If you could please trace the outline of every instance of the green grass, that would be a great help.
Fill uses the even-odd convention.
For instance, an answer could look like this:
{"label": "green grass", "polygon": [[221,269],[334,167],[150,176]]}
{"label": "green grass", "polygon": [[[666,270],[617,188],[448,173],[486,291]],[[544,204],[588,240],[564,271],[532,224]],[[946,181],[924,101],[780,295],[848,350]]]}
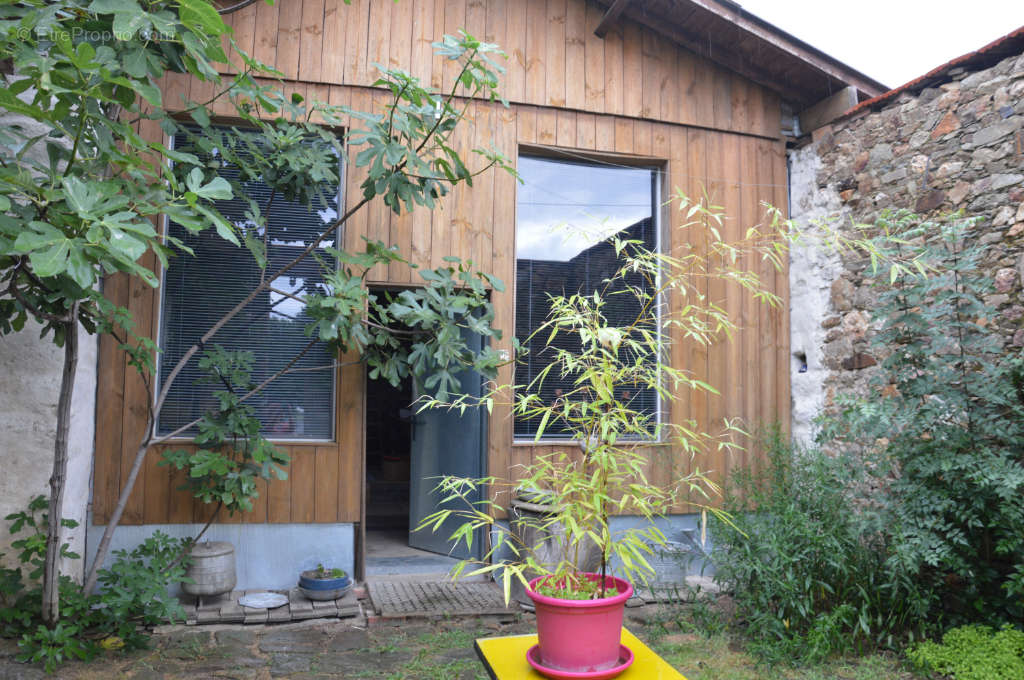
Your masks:
{"label": "green grass", "polygon": [[904,670],[901,661],[895,655],[878,653],[855,657],[836,659],[817,664],[792,667],[781,665],[769,666],[748,651],[745,642],[730,631],[725,615],[716,606],[699,601],[687,604],[664,605],[645,613],[640,621],[626,622],[630,630],[690,680],[908,680],[916,676]]}
{"label": "green grass", "polygon": [[[901,669],[901,662],[893,655],[871,654],[863,657],[835,660],[807,667],[793,668],[779,666],[769,667],[745,650],[742,641],[731,636],[717,614],[709,609],[691,605],[683,607],[666,607],[642,621],[629,621],[626,626],[690,680],[909,680],[915,676]],[[407,637],[399,630],[378,640],[380,647],[416,652],[413,660],[388,674],[377,676],[389,680],[410,680],[487,679],[478,661],[467,654],[467,658],[451,659],[446,653],[471,649],[475,638],[499,634],[471,620],[447,621],[436,630]],[[532,624],[522,624],[501,633],[532,632]]]}
{"label": "green grass", "polygon": [[[893,680],[913,677],[901,671],[897,660],[886,655],[876,654],[850,659],[844,659],[804,668],[767,667],[743,649],[742,644],[723,633],[707,637],[692,633],[662,634],[647,640],[651,647],[690,680],[764,680],[769,678],[783,680]],[[643,640],[644,634],[634,630]]]}
{"label": "green grass", "polygon": [[[744,644],[727,629],[720,614],[711,607],[689,605],[634,612],[643,619],[626,621],[627,627],[690,680],[912,680],[915,676],[903,669],[898,658],[880,653],[803,667],[767,666],[746,650]],[[511,625],[489,625],[477,619],[454,619],[410,626],[370,628],[366,647],[333,653],[373,659],[362,666],[352,666],[342,671],[319,656],[331,651],[330,639],[325,639],[318,655],[314,654],[309,674],[319,678],[360,678],[364,680],[487,680],[487,675],[472,649],[474,638],[535,632],[535,625],[527,619]],[[200,644],[198,639],[186,635],[181,639],[165,642],[152,651],[107,656],[101,664],[73,664],[66,677],[76,680],[100,680],[149,669],[178,677],[189,677],[193,667],[200,670],[212,657],[221,657],[226,651]],[[313,628],[309,633],[314,639],[323,634]],[[4,676],[5,667],[0,663],[0,676]]]}

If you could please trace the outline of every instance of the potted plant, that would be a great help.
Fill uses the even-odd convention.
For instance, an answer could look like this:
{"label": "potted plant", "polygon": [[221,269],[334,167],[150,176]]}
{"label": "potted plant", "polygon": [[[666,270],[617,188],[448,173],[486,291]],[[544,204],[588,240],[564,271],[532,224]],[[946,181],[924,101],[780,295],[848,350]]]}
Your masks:
{"label": "potted plant", "polygon": [[[708,499],[718,488],[697,469],[659,486],[645,476],[650,456],[693,456],[709,447],[730,448],[742,431],[730,420],[717,435],[700,432],[693,422],[666,422],[657,414],[684,391],[715,391],[683,368],[665,363],[672,335],[706,345],[734,328],[724,311],[706,298],[707,279],[720,278],[745,288],[763,301],[778,302],[753,273],[738,264],[766,259],[779,266],[785,243],[778,236],[765,240],[757,229],[750,230],[744,243],[725,243],[711,225],[722,217],[683,198],[681,206],[707,226],[706,251],[692,249],[679,255],[651,252],[640,242],[613,237],[608,244],[618,258],[618,269],[605,280],[601,290],[551,297],[547,320],[527,341],[533,357],[548,356],[551,360],[528,385],[516,386],[513,410],[518,418],[536,423],[535,438],[556,436],[570,444],[563,451],[536,457],[517,480],[444,478],[438,488],[446,506],[426,518],[418,529],[437,528],[452,515],[464,520],[451,539],[471,543],[481,530],[492,535],[491,547],[480,563],[460,562],[452,577],[492,574],[503,584],[507,602],[513,581],[523,582],[536,607],[539,643],[526,657],[537,670],[551,676],[610,677],[630,664],[632,654],[619,643],[625,603],[632,593],[631,581],[645,581],[653,571],[645,557],[667,540],[654,521],[670,512],[681,497]],[[514,523],[532,522],[528,531],[503,524],[502,488],[539,490],[549,511],[516,516]],[[601,556],[596,573],[580,570],[578,557],[591,541]],[[641,516],[646,522],[619,530],[612,526],[613,515]],[[446,403],[426,399],[424,407],[464,408],[472,402],[462,398]],[[513,387],[497,387],[481,400],[488,407]],[[491,489],[491,499],[471,500],[482,484]],[[668,297],[689,302],[669,307],[660,303]],[[704,515],[710,508],[699,500],[696,504]],[[538,554],[558,556],[540,561]],[[755,251],[760,257],[741,257]]]}
{"label": "potted plant", "polygon": [[318,564],[316,568],[301,572],[298,586],[303,595],[312,600],[334,600],[343,596],[352,586],[351,580],[345,571],[339,568],[332,568],[326,567],[322,564]]}

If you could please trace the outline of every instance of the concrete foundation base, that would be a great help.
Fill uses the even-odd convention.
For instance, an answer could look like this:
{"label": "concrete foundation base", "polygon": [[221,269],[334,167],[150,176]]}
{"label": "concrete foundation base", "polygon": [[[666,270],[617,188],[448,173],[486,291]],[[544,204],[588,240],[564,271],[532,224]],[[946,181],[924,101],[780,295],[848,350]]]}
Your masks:
{"label": "concrete foundation base", "polygon": [[[235,548],[237,590],[266,589],[287,589],[295,586],[301,571],[315,568],[319,564],[343,569],[350,574],[354,572],[354,525],[350,523],[332,524],[224,524],[211,526],[203,536],[203,540],[231,542]],[[198,524],[119,526],[115,531],[111,553],[116,550],[131,550],[158,530],[174,537],[196,536],[203,526]],[[87,563],[91,565],[104,530],[104,526],[89,526],[87,541]],[[114,560],[111,554],[106,561],[108,565]]]}

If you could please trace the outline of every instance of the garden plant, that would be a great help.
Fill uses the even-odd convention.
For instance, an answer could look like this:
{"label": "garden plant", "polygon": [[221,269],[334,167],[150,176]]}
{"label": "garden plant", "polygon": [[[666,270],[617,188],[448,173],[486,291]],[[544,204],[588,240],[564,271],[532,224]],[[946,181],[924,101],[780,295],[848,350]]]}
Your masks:
{"label": "garden plant", "polygon": [[[607,242],[617,258],[617,270],[596,290],[567,291],[549,297],[549,314],[534,334],[545,339],[545,366],[529,385],[497,386],[482,401],[488,408],[500,396],[515,392],[514,414],[538,421],[536,440],[553,434],[567,443],[563,451],[542,455],[516,471],[516,480],[444,478],[438,487],[440,509],[423,520],[418,530],[437,528],[452,516],[463,520],[451,538],[469,545],[484,532],[491,541],[481,562],[463,561],[452,571],[455,577],[494,573],[501,580],[508,600],[513,579],[526,585],[528,573],[546,574],[538,591],[565,599],[604,598],[606,577],[615,570],[629,580],[645,581],[652,570],[647,560],[654,546],[663,546],[666,538],[654,523],[687,498],[694,498],[689,510],[718,513],[708,502],[718,489],[700,469],[700,456],[709,449],[732,449],[743,432],[734,420],[722,421],[720,432],[701,432],[694,421],[668,422],[651,409],[641,407],[636,395],[645,390],[655,393],[665,406],[687,391],[718,393],[686,369],[666,363],[669,344],[683,340],[706,345],[729,336],[736,327],[723,309],[707,298],[703,284],[713,279],[735,286],[767,305],[779,302],[750,264],[762,258],[779,268],[788,247],[777,212],[770,211],[764,224],[750,228],[740,242],[728,242],[721,237],[722,209],[677,193],[674,199],[687,237],[679,240],[693,245],[679,253],[652,252],[638,242],[614,236]],[[523,545],[520,534],[500,521],[509,495],[518,488],[540,491],[553,511],[538,518],[519,520],[533,525],[540,542],[557,544],[556,561],[542,564],[536,557],[540,545]],[[648,478],[649,463],[658,454],[672,459],[673,480],[661,487]],[[597,581],[580,574],[578,556],[588,543],[595,545],[600,557]],[[556,377],[572,386],[551,402],[538,396],[545,381]],[[611,325],[605,310],[610,304],[635,310],[624,325]],[[616,514],[636,515],[647,521],[636,528],[616,529],[612,519]],[[424,408],[463,408],[472,404],[464,398],[451,401],[425,400]],[[482,485],[491,496],[476,502],[473,496]]]}
{"label": "garden plant", "polygon": [[726,489],[733,521],[715,526],[717,579],[735,599],[740,630],[766,660],[796,662],[876,648],[901,651],[906,645],[960,624],[1019,625],[1024,599],[1020,580],[1024,568],[1024,462],[1021,458],[1024,408],[1021,355],[1000,336],[997,309],[992,306],[993,282],[983,272],[987,246],[977,235],[982,223],[956,215],[929,219],[906,211],[886,213],[874,224],[861,226],[857,239],[844,239],[836,229],[826,239],[859,265],[878,290],[872,321],[871,352],[881,360],[867,395],[838,394],[835,411],[824,416],[817,449],[798,452],[777,437],[764,470],[736,475]]}
{"label": "garden plant", "polygon": [[[393,381],[414,374],[442,399],[455,384],[453,375],[467,366],[491,376],[501,360],[490,348],[476,354],[460,343],[458,329],[470,323],[478,334],[497,334],[485,289],[501,282],[454,258],[423,276],[427,286],[395,296],[370,294],[363,283],[372,266],[406,260],[384,243],[369,242],[356,253],[328,246],[349,217],[379,199],[397,214],[421,206],[430,210],[451,188],[495,167],[508,168],[505,158],[487,149],[475,149],[476,167],[471,170],[454,147],[454,132],[464,117],[463,96],[497,100],[499,50],[468,35],[447,36],[434,47],[460,67],[451,91],[437,94],[401,70],[383,69],[375,85],[392,93],[391,101],[379,111],[356,111],[286,94],[279,74],[237,48],[219,11],[208,0],[65,0],[6,4],[0,11],[0,57],[6,86],[0,90],[0,107],[8,119],[0,138],[0,335],[22,331],[33,318],[65,353],[47,518],[60,518],[66,479],[70,405],[77,366],[79,330],[111,335],[145,385],[147,422],[94,560],[82,586],[61,584],[57,567],[61,554],[60,521],[41,521],[38,529],[46,534],[40,608],[28,607],[30,621],[58,631],[61,604],[88,599],[101,579],[112,536],[152,445],[195,430],[197,451],[170,453],[168,463],[187,470],[198,498],[238,511],[249,507],[259,479],[282,474],[287,457],[265,441],[246,401],[293,367],[286,360],[270,378],[255,384],[248,372],[253,357],[217,348],[217,331],[301,262],[317,259],[325,270],[326,286],[301,298],[312,318],[309,343],[327,343],[336,351],[358,350],[373,376]],[[172,258],[192,255],[185,241],[155,227],[162,215],[192,234],[209,231],[258,265],[263,274],[162,378],[158,390],[153,383],[156,344],[135,328],[130,311],[110,303],[101,290],[128,275],[155,287]],[[324,185],[337,185],[346,144],[358,151],[351,164],[365,173],[360,197],[310,239],[295,260],[271,267],[267,254],[267,215],[275,195],[310,206],[322,205]],[[219,408],[169,435],[158,435],[155,426],[172,386],[186,364],[195,359],[218,385]],[[209,100],[165,101],[158,84],[172,74],[212,84]],[[245,194],[245,181],[257,179],[271,187],[270,197],[263,203]],[[231,198],[246,202],[245,221],[229,219],[220,207]],[[232,127],[215,125],[214,104],[228,108]],[[70,637],[91,635],[85,618]],[[345,118],[353,123],[344,139],[335,133]],[[25,649],[39,649],[37,635],[23,637]],[[185,142],[171,148],[163,142],[170,137]],[[236,180],[223,177],[223,168],[233,169]],[[178,578],[165,569],[162,583]]]}

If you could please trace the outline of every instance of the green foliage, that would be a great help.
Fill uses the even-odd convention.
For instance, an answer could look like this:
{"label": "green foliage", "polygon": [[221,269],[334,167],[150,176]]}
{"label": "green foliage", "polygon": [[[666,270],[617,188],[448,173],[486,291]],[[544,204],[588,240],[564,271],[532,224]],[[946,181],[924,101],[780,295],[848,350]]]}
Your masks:
{"label": "green foliage", "polygon": [[712,522],[716,545],[711,557],[716,570],[715,579],[734,596],[738,616],[755,651],[769,662],[819,662],[830,656],[880,646],[893,647],[924,621],[931,601],[917,589],[912,572],[889,570],[885,537],[873,530],[869,508],[855,509],[848,489],[864,481],[863,473],[844,459],[830,457],[817,450],[795,451],[785,444],[777,431],[767,440],[765,466],[736,472],[727,487],[724,507],[733,519]]}
{"label": "green foliage", "polygon": [[252,499],[258,497],[257,480],[284,479],[288,476],[282,467],[288,464],[289,456],[266,440],[260,433],[261,424],[254,414],[256,409],[244,400],[258,387],[251,379],[253,353],[245,351],[229,351],[218,345],[205,351],[198,365],[207,374],[198,382],[220,384],[223,388],[212,392],[218,403],[217,409],[207,413],[200,419],[194,441],[196,448],[193,452],[180,449],[166,451],[160,464],[188,471],[188,482],[185,488],[191,489],[195,497],[206,504],[217,503],[231,514],[252,510]]}
{"label": "green foliage", "polygon": [[423,391],[444,400],[459,393],[459,373],[469,368],[492,380],[503,361],[488,341],[478,353],[470,350],[463,332],[467,330],[485,339],[501,339],[502,332],[492,326],[495,311],[489,300],[488,286],[497,291],[504,291],[504,283],[498,278],[476,270],[471,261],[463,263],[458,257],[446,257],[447,265],[431,270],[419,270],[423,286],[398,292],[375,292],[368,289],[366,280],[375,265],[397,262],[412,266],[402,255],[378,242],[366,241],[366,253],[350,254],[331,248],[325,250],[341,264],[336,268],[323,268],[328,294],[313,294],[306,297],[306,313],[314,320],[307,329],[341,353],[356,350],[367,369],[369,379],[383,379],[396,386],[406,377],[413,376]]}
{"label": "green foliage", "polygon": [[[17,556],[20,564],[32,566],[28,575],[29,579],[36,580],[42,577],[45,559],[48,517],[46,511],[49,503],[44,496],[36,496],[30,500],[27,509],[5,516],[5,520],[12,522],[9,529],[12,535],[19,533],[24,529],[31,530],[28,536],[12,541],[12,547],[20,551]],[[64,543],[60,547],[60,557],[67,559],[78,559],[79,555],[70,550],[68,544]],[[61,526],[68,528],[75,528],[79,525],[75,520],[61,519]]]}
{"label": "green foliage", "polygon": [[575,600],[589,600],[601,597],[601,589],[597,582],[577,574],[569,573],[560,580],[553,576],[548,577],[536,585],[535,590],[539,594],[560,599]]}
{"label": "green foliage", "polygon": [[114,551],[114,560],[109,569],[101,570],[99,580],[101,587],[94,619],[90,620],[90,628],[108,637],[118,637],[130,648],[145,646],[147,638],[139,628],[150,628],[157,624],[185,620],[185,612],[177,598],[169,594],[169,586],[184,581],[190,563],[189,552],[193,541],[187,538],[177,539],[158,531],[131,550]]}
{"label": "green foliage", "polygon": [[[457,90],[466,95],[496,99],[500,50],[469,35],[446,36],[436,49],[464,67],[452,92],[445,97],[422,86],[417,79],[397,69],[383,69],[376,85],[392,91],[395,102],[382,113],[354,111],[281,93],[273,71],[239,50],[245,68],[227,83],[217,74],[227,62],[220,39],[230,31],[207,0],[155,0],[142,7],[133,0],[64,0],[51,4],[17,3],[0,9],[0,53],[11,59],[14,73],[0,102],[4,110],[28,117],[45,129],[43,134],[16,121],[0,132],[0,277],[7,286],[0,295],[0,333],[19,331],[31,314],[62,344],[71,309],[88,331],[131,332],[130,316],[103,299],[94,289],[101,277],[121,270],[157,286],[158,278],[139,258],[149,249],[165,267],[169,256],[189,250],[175,238],[160,238],[151,221],[162,214],[193,232],[213,227],[228,243],[245,247],[262,267],[266,266],[265,222],[274,195],[307,204],[323,201],[319,187],[338,183],[338,160],[346,148],[328,126],[338,126],[346,113],[366,126],[350,130],[348,143],[361,147],[355,165],[370,167],[362,192],[366,201],[379,196],[396,212],[418,205],[432,206],[452,183],[466,181],[496,165],[515,172],[494,150],[473,150],[487,161],[483,168],[471,173],[452,145],[452,133],[464,113],[453,96]],[[186,74],[216,85],[211,101],[164,102],[155,82],[168,72]],[[155,346],[146,338],[121,337],[135,367],[151,371]],[[211,105],[217,98],[233,106],[233,116],[245,125],[224,130],[211,124]],[[214,203],[234,197],[248,203],[245,223],[225,219]],[[143,138],[135,127],[140,122],[175,137],[176,149]],[[269,185],[271,198],[262,205],[245,192],[245,183],[257,179]],[[216,173],[228,165],[238,170],[230,182]],[[346,215],[324,230],[325,236],[338,227]],[[183,120],[171,112],[184,109],[190,118]],[[169,173],[161,158],[174,161]]]}
{"label": "green foliage", "polygon": [[[28,532],[28,536],[16,540],[13,545],[20,550],[18,568],[0,568],[0,636],[19,638],[19,661],[43,664],[48,673],[69,659],[92,659],[105,647],[134,649],[147,646],[146,629],[158,624],[184,620],[185,613],[177,599],[169,594],[168,587],[184,578],[188,565],[187,552],[189,539],[173,539],[158,531],[133,550],[115,551],[112,567],[100,571],[101,592],[87,596],[69,577],[62,576],[59,585],[60,601],[64,619],[51,628],[42,624],[40,618],[42,560],[45,553],[47,499],[39,496],[32,499],[27,510],[9,515],[11,535]],[[63,545],[62,557],[78,558]],[[63,526],[74,527],[74,522],[62,520]]]}
{"label": "green foliage", "polygon": [[313,577],[320,579],[333,579],[344,578],[347,574],[343,569],[337,568],[326,567],[322,564],[318,564],[314,572]]}
{"label": "green foliage", "polygon": [[81,627],[77,624],[59,622],[52,630],[39,623],[34,630],[23,635],[19,643],[22,652],[17,657],[20,662],[42,663],[47,673],[51,673],[64,662],[73,658],[83,660],[91,658],[97,653],[91,646],[80,639]]}
{"label": "green foliage", "polygon": [[940,643],[925,641],[911,647],[906,652],[907,657],[919,670],[948,676],[955,680],[1014,680],[1024,677],[1024,632],[1007,625],[996,631],[989,627],[977,625],[966,625],[946,631]]}
{"label": "green foliage", "polygon": [[[365,126],[350,130],[348,143],[361,148],[354,163],[370,172],[362,187],[365,201],[379,196],[395,211],[434,203],[450,186],[496,166],[515,171],[494,149],[474,149],[487,163],[472,173],[452,145],[452,133],[464,114],[454,94],[497,99],[500,50],[469,35],[447,36],[434,47],[463,68],[452,91],[442,96],[399,69],[383,69],[375,86],[390,90],[395,100],[384,112],[362,112],[282,94],[277,73],[232,45],[245,67],[227,82],[219,74],[229,62],[220,44],[230,30],[208,0],[149,0],[144,8],[134,0],[63,0],[55,3],[9,3],[0,8],[0,58],[9,59],[12,72],[0,93],[0,109],[33,120],[35,127],[13,121],[0,132],[0,279],[8,285],[0,299],[0,334],[20,330],[31,314],[62,344],[73,301],[80,301],[76,317],[88,329],[110,332],[120,320],[94,289],[100,278],[120,270],[158,286],[158,277],[139,260],[149,249],[164,267],[172,254],[189,251],[177,238],[159,236],[151,221],[163,214],[193,232],[210,228],[265,266],[264,224],[274,195],[309,204],[321,199],[318,186],[338,183],[338,160],[346,148],[331,130],[348,114]],[[184,74],[215,85],[209,101],[164,101],[156,82],[167,73]],[[214,202],[234,197],[248,203],[247,220],[240,224],[223,217]],[[224,130],[212,125],[211,106],[217,99],[228,105],[241,126]],[[143,137],[136,126],[158,127],[177,141],[175,150]],[[246,194],[245,183],[257,179],[269,185],[272,198],[262,205]],[[152,345],[138,353],[139,368],[151,369]],[[216,174],[225,165],[238,169],[231,182]],[[329,234],[344,220],[342,216],[324,232]],[[162,159],[174,161],[169,172]]]}
{"label": "green foliage", "polygon": [[[477,531],[486,531],[494,538],[483,559],[469,574],[499,573],[508,600],[513,578],[525,584],[529,573],[546,574],[559,590],[575,591],[574,596],[606,597],[605,579],[593,593],[572,586],[587,579],[579,577],[580,555],[592,544],[600,556],[600,577],[616,569],[626,578],[645,580],[653,571],[647,560],[654,546],[664,546],[666,538],[653,522],[671,510],[678,498],[707,499],[716,487],[696,468],[681,474],[672,456],[693,457],[711,446],[728,449],[742,432],[732,421],[723,422],[723,434],[699,432],[694,422],[662,422],[653,410],[643,408],[630,396],[642,390],[657,394],[666,406],[686,391],[715,391],[684,369],[665,362],[673,333],[704,345],[715,341],[735,328],[723,310],[706,299],[702,291],[707,279],[725,280],[763,301],[776,302],[755,273],[738,264],[744,255],[759,256],[776,266],[786,248],[774,218],[763,232],[752,228],[741,243],[726,243],[719,234],[721,215],[717,208],[679,196],[679,207],[688,227],[701,232],[680,242],[701,242],[706,249],[671,254],[648,251],[641,242],[612,237],[608,242],[617,259],[619,268],[596,290],[550,297],[550,314],[533,335],[547,340],[539,355],[550,360],[530,385],[500,386],[474,404],[462,397],[449,403],[429,399],[424,407],[464,408],[468,405],[490,405],[504,394],[515,393],[514,414],[538,422],[537,440],[550,431],[570,439],[573,450],[538,456],[518,472],[519,480],[444,478],[438,486],[441,509],[425,518],[418,530],[439,529],[450,516],[464,520],[450,539],[471,546]],[[521,520],[541,544],[525,546],[517,535],[496,522],[503,508],[494,500],[473,501],[481,487],[489,487],[494,499],[496,490],[515,488],[539,490],[554,511]],[[652,484],[646,474],[651,450],[669,457],[675,477],[667,485]],[[539,392],[550,375],[568,386],[557,400],[545,403]],[[636,515],[648,521],[640,526],[613,532],[610,519],[613,514]],[[613,326],[605,309],[616,306],[637,310],[635,318]],[[554,562],[542,563],[536,555],[553,545]],[[661,306],[661,298],[692,300],[685,306]],[[463,575],[470,562],[462,562],[453,570],[456,577]]]}
{"label": "green foliage", "polygon": [[[19,2],[0,5],[0,60],[6,67],[0,95],[0,112],[13,116],[0,132],[0,335],[21,331],[32,317],[59,346],[80,325],[90,332],[111,333],[145,384],[147,424],[137,449],[139,458],[158,440],[153,431],[171,384],[183,366],[214,337],[218,324],[164,376],[159,391],[151,384],[157,347],[151,339],[135,335],[131,314],[103,297],[98,284],[104,277],[121,272],[155,287],[171,256],[192,253],[184,242],[153,227],[164,216],[193,233],[211,229],[242,257],[252,257],[262,271],[258,285],[218,322],[222,325],[297,264],[338,239],[335,234],[352,214],[377,197],[397,213],[417,205],[431,207],[448,189],[496,166],[515,172],[495,149],[474,149],[482,167],[471,171],[453,146],[453,134],[472,98],[497,99],[500,50],[465,33],[446,37],[434,47],[460,69],[450,92],[438,94],[399,69],[383,69],[375,86],[390,90],[394,100],[381,111],[361,112],[283,94],[282,75],[240,50],[210,0],[60,0],[53,2]],[[441,397],[453,389],[452,373],[469,364],[492,372],[499,362],[492,350],[473,357],[457,341],[460,324],[490,330],[481,276],[458,264],[434,273],[448,281],[432,287],[431,298],[405,300],[412,311],[403,314],[391,301],[384,305],[397,323],[420,324],[419,333],[436,337],[412,344],[407,357],[391,361],[387,328],[366,338],[372,370],[395,382],[408,368],[434,382]],[[172,456],[174,465],[188,469],[201,499],[224,503],[231,511],[249,509],[256,475],[267,478],[285,459],[262,439],[237,380],[220,393],[221,407],[198,423],[197,454]],[[339,159],[349,147],[358,148],[354,165],[368,168],[361,199],[333,221],[294,260],[267,272],[268,217],[275,195],[309,205],[325,201],[320,187],[339,185]],[[172,73],[210,84],[208,101],[164,101],[158,82]],[[330,318],[331,306],[310,301],[321,313],[311,335],[349,322]],[[230,199],[245,204],[245,220],[228,220],[217,204]],[[212,124],[214,103],[218,102],[239,125],[225,130]],[[257,180],[269,185],[270,196],[261,204],[246,192],[246,183]],[[103,552],[123,505],[122,499],[100,545]],[[225,38],[243,67],[228,68]],[[377,243],[375,255],[398,262],[389,248]],[[323,298],[340,297],[342,316],[348,292],[329,290]],[[350,121],[347,144],[332,132]],[[50,578],[45,596],[52,605],[55,586]],[[328,332],[321,339],[331,342],[349,337]],[[69,395],[74,379],[64,379],[61,394]],[[95,583],[95,566],[86,579],[87,589]],[[420,307],[434,314],[417,320]],[[173,136],[175,149],[164,145]]]}
{"label": "green foliage", "polygon": [[[461,30],[459,36],[444,36],[442,41],[433,43],[435,53],[463,65],[453,88],[460,88],[467,98],[460,105],[450,96],[441,96],[425,88],[417,78],[403,71],[384,68],[374,86],[389,89],[395,102],[384,114],[350,111],[351,115],[363,121],[364,127],[349,134],[349,142],[366,146],[355,158],[356,167],[368,167],[368,176],[361,186],[365,199],[381,195],[384,201],[396,214],[420,204],[434,209],[436,199],[446,194],[449,185],[464,182],[471,186],[474,175],[452,145],[452,133],[463,116],[470,97],[503,101],[497,90],[499,76],[504,70],[493,58],[505,56],[496,45],[482,42]],[[472,152],[488,160],[485,169],[496,166],[515,172],[505,159],[496,149],[476,148]]]}
{"label": "green foliage", "polygon": [[[0,277],[8,287],[0,300],[0,334],[21,329],[28,314],[37,318],[61,345],[67,321],[80,321],[89,331],[112,329],[113,311],[94,290],[101,276],[120,271],[139,277],[156,286],[157,276],[138,261],[142,253],[152,249],[163,262],[178,242],[163,243],[150,220],[173,207],[198,215],[200,206],[187,204],[184,186],[159,181],[161,167],[154,154],[166,151],[161,143],[143,141],[134,126],[142,117],[172,127],[155,81],[166,72],[190,73],[205,80],[217,77],[211,61],[226,61],[219,41],[227,29],[214,10],[202,0],[147,2],[145,11],[133,0],[65,0],[59,3],[8,3],[0,11],[0,53],[13,67],[0,96],[0,108],[33,120],[34,127],[13,120],[0,134]],[[189,189],[206,197],[224,189],[196,181]],[[82,303],[75,315],[69,315],[74,300]]]}
{"label": "green foliage", "polygon": [[[9,637],[29,624],[31,620],[31,614],[16,605],[22,596],[25,588],[21,569],[5,567],[0,564],[0,637]],[[5,555],[0,552],[0,559]]]}
{"label": "green foliage", "polygon": [[927,272],[908,276],[880,290],[873,320],[879,328],[872,342],[883,362],[873,388],[885,396],[868,400],[842,399],[843,414],[823,430],[823,441],[834,441],[862,454],[862,465],[873,473],[874,502],[883,504],[879,525],[889,534],[888,571],[911,574],[936,596],[932,618],[944,618],[953,623],[1019,621],[1024,615],[1024,460],[1020,453],[1024,448],[1024,365],[1020,353],[1005,347],[994,322],[999,313],[986,299],[995,291],[981,264],[988,247],[975,237],[975,222],[955,219],[927,223],[905,212],[884,217],[879,224],[878,251],[894,258],[911,252]]}

